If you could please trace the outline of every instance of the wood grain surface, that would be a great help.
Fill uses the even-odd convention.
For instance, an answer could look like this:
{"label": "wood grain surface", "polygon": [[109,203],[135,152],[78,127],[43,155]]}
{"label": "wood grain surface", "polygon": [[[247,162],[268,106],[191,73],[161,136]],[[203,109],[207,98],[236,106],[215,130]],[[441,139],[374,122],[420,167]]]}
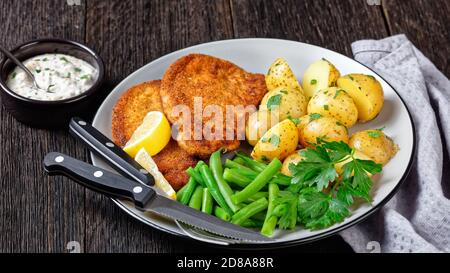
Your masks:
{"label": "wood grain surface", "polygon": [[[366,1],[356,0],[322,0],[298,1],[276,0],[271,1],[255,0],[179,1],[127,0],[101,1],[89,0],[71,1],[80,5],[69,5],[67,0],[42,0],[28,1],[2,0],[0,4],[1,45],[12,48],[23,42],[36,38],[49,37],[67,38],[84,43],[96,50],[105,61],[107,80],[101,100],[125,77],[148,62],[175,50],[200,43],[217,40],[248,37],[268,37],[294,40],[319,45],[351,56],[350,42],[363,38],[378,39],[397,33],[405,33],[446,75],[450,76],[449,57],[450,4],[447,0],[381,1],[382,5],[368,5]],[[0,158],[0,252],[68,252],[67,243],[71,241],[79,241],[82,252],[215,252],[224,250],[175,237],[153,229],[129,217],[109,200],[60,177],[47,177],[43,172],[41,160],[48,151],[61,151],[88,162],[88,152],[64,130],[55,131],[32,129],[16,121],[2,106],[0,110],[0,145],[2,154]],[[337,235],[318,242],[279,250],[289,252],[348,252],[352,249]],[[95,106],[90,113],[92,117],[96,110]]]}

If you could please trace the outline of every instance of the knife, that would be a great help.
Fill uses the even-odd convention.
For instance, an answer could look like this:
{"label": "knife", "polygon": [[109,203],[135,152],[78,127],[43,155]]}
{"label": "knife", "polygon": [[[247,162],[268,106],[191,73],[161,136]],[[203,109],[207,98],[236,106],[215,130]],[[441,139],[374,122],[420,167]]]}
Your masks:
{"label": "knife", "polygon": [[158,194],[150,187],[138,182],[78,160],[61,153],[53,152],[46,155],[44,159],[44,168],[49,175],[63,175],[86,187],[109,197],[128,199],[134,202],[135,207],[142,211],[149,211],[164,217],[179,221],[186,224],[211,233],[238,240],[244,243],[258,243],[271,242],[275,241],[256,232],[227,222],[215,217],[189,207]]}
{"label": "knife", "polygon": [[155,182],[153,176],[149,174],[146,170],[120,147],[115,144],[90,124],[78,117],[73,117],[69,124],[69,132],[75,137],[79,139],[87,146],[90,151],[107,161],[110,166],[123,175],[131,179],[133,179],[147,185],[153,186]]}

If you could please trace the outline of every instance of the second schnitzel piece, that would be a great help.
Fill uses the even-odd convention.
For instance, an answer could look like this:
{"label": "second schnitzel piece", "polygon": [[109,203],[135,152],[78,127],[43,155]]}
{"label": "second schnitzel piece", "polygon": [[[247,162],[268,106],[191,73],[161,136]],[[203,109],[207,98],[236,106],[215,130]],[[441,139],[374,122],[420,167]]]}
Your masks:
{"label": "second schnitzel piece", "polygon": [[[130,88],[120,97],[113,109],[112,118],[112,137],[114,142],[119,146],[123,147],[131,137],[133,133],[142,122],[147,113],[151,111],[163,111],[159,92],[160,84],[160,80],[145,82]],[[188,181],[189,177],[185,171],[188,167],[193,166],[197,163],[196,159],[180,148],[175,140],[171,139],[165,148],[156,155],[153,158],[160,171],[175,190],[179,189]]]}
{"label": "second schnitzel piece", "polygon": [[[231,123],[231,130],[234,136],[225,140],[226,121],[225,116],[227,106],[257,106],[267,91],[264,75],[250,73],[228,61],[202,54],[190,54],[179,59],[168,68],[162,80],[160,92],[164,111],[170,122],[179,126],[186,123],[182,116],[173,111],[177,106],[184,105],[190,109],[191,117],[191,126],[181,126],[177,139],[179,145],[190,154],[202,157],[206,157],[221,147],[231,150],[238,148],[240,143],[236,136],[237,135],[236,122]],[[196,139],[192,138],[194,134],[194,98],[201,98],[201,107],[202,113],[208,105],[216,105],[222,109],[223,115],[221,121],[224,138],[208,138],[203,135]],[[214,116],[201,119],[195,118],[195,122],[201,123],[202,127],[211,120],[218,117]],[[238,115],[234,113],[235,121]]]}

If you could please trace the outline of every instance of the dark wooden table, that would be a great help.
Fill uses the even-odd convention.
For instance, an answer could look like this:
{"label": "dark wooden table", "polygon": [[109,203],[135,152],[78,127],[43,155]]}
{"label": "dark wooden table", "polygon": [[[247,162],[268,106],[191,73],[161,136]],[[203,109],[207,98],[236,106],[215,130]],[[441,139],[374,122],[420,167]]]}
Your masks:
{"label": "dark wooden table", "polygon": [[[351,56],[350,42],[366,38],[377,39],[404,32],[446,75],[450,76],[449,58],[450,52],[450,22],[448,18],[450,11],[450,2],[446,0],[383,1],[377,5],[377,0],[288,1],[236,0],[175,1],[127,0],[104,1],[84,0],[39,0],[33,1],[1,0],[0,5],[0,36],[2,45],[11,48],[27,40],[44,37],[58,37],[71,39],[84,43],[98,51],[105,61],[108,81],[105,87],[106,94],[127,75],[150,61],[178,49],[197,44],[216,40],[249,37],[270,37],[294,40],[318,45]],[[108,200],[63,178],[49,178],[42,172],[41,161],[45,153],[56,150],[67,153],[84,160],[88,160],[88,152],[63,130],[55,131],[33,129],[19,123],[2,107],[0,111],[0,252],[67,252],[66,246],[69,241],[79,241],[82,252],[178,252],[219,251],[214,248],[178,238],[153,229],[129,217]],[[352,251],[338,235],[315,243],[290,248],[282,251],[304,252],[309,251]]]}

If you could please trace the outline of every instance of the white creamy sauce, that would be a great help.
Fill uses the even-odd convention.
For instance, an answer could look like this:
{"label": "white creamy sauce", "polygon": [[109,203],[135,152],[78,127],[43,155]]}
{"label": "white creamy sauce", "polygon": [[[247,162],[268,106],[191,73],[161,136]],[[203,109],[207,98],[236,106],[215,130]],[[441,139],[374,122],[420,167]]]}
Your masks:
{"label": "white creamy sauce", "polygon": [[43,54],[31,58],[23,62],[26,67],[32,72],[38,84],[41,89],[36,89],[31,80],[23,70],[18,67],[15,68],[8,77],[7,84],[10,89],[20,95],[32,99],[46,101],[50,101],[61,100],[74,97],[88,90],[95,82],[98,76],[98,71],[91,65],[85,61],[65,54]]}

